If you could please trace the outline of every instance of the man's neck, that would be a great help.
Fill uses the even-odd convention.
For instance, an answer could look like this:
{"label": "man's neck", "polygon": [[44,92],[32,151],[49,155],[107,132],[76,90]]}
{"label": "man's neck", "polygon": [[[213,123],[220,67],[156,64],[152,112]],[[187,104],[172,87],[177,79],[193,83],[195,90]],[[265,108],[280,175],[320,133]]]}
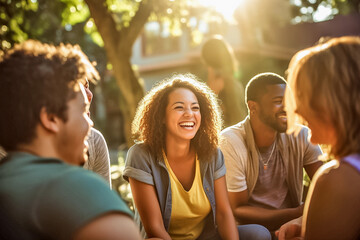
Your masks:
{"label": "man's neck", "polygon": [[261,148],[264,147],[268,147],[272,145],[276,138],[277,132],[277,131],[265,124],[263,122],[256,118],[250,118],[250,123],[253,131],[255,143],[257,147]]}
{"label": "man's neck", "polygon": [[40,157],[51,158],[60,158],[53,144],[53,140],[50,135],[44,135],[38,132],[36,133],[41,136],[40,137],[38,136],[36,137],[28,143],[20,144],[17,146],[16,151],[29,153]]}

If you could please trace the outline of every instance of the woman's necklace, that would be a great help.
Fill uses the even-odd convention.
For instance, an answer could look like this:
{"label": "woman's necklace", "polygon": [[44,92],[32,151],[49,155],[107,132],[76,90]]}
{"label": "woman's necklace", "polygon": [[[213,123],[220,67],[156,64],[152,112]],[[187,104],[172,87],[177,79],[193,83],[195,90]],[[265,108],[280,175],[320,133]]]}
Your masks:
{"label": "woman's necklace", "polygon": [[267,170],[267,168],[269,161],[270,161],[275,148],[276,142],[276,140],[273,144],[273,147],[271,151],[270,155],[266,161],[265,163],[263,160],[260,152],[259,150],[259,155],[260,159],[263,164],[264,171],[265,170]]}

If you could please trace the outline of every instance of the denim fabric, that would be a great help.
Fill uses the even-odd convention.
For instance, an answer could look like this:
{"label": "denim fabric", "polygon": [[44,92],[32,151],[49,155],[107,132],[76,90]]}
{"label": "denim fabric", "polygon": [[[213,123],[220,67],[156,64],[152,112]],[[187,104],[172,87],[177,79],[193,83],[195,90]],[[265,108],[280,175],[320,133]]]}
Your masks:
{"label": "denim fabric", "polygon": [[[169,174],[162,157],[157,158],[152,155],[146,145],[142,143],[138,143],[131,147],[128,152],[125,164],[125,167],[123,175],[124,179],[128,181],[129,177],[154,186],[156,190],[160,208],[162,215],[165,229],[168,230],[170,224],[170,220],[172,207],[172,200]],[[211,161],[204,161],[200,158],[200,170],[202,178],[204,191],[209,200],[212,211],[211,216],[206,217],[206,224],[202,234],[201,234],[200,239],[206,239],[216,234],[215,215],[215,206],[214,183],[215,180],[225,175],[226,170],[222,153],[218,148],[217,151],[212,157]],[[135,205],[135,220],[139,223],[143,237],[147,237],[141,223],[138,213]]]}
{"label": "denim fabric", "polygon": [[271,240],[272,238],[270,233],[268,230],[268,229],[261,225],[253,224],[250,224],[246,225],[240,225],[238,226],[239,238],[241,240],[241,239],[252,240]]}

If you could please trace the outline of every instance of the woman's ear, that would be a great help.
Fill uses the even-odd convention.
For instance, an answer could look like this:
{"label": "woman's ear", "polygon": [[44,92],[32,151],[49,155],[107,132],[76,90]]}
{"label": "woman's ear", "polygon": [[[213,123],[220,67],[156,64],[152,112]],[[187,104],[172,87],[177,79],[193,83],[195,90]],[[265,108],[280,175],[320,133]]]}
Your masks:
{"label": "woman's ear", "polygon": [[42,107],[40,113],[40,122],[43,127],[47,130],[54,133],[58,132],[60,128],[59,124],[60,124],[61,119],[54,114],[52,114],[48,113],[45,107]]}

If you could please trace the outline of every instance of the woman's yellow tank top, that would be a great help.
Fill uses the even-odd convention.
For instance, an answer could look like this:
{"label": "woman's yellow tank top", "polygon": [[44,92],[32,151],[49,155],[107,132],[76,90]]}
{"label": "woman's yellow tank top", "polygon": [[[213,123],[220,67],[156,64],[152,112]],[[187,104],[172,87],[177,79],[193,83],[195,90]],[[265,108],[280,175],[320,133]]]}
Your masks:
{"label": "woman's yellow tank top", "polygon": [[178,240],[197,239],[202,232],[205,224],[205,219],[211,210],[211,205],[204,191],[201,177],[199,160],[196,155],[196,164],[195,177],[192,186],[189,191],[186,191],[172,170],[165,155],[163,153],[166,166],[168,170],[170,177],[172,200],[172,209],[169,230],[168,232],[173,240]]}

